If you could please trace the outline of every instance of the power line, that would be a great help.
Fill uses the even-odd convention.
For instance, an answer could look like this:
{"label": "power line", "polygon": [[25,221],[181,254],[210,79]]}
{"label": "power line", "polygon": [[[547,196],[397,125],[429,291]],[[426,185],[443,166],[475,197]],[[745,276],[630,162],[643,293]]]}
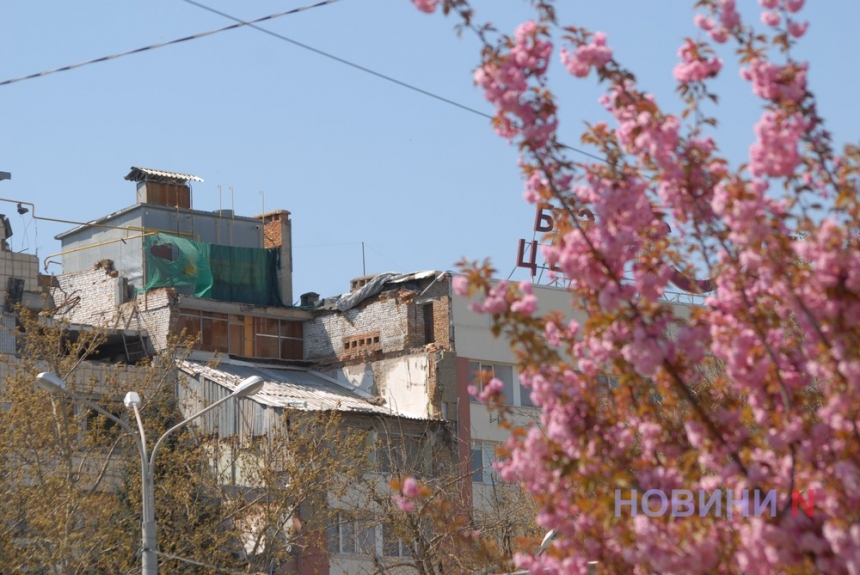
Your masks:
{"label": "power line", "polygon": [[245,24],[254,29],[304,49],[385,80],[427,96],[478,115],[488,119],[492,119],[491,115],[485,113],[439,95],[358,64],[339,57],[256,25],[250,22],[246,22],[236,17],[192,0],[181,0],[185,2],[239,23]]}
{"label": "power line", "polygon": [[236,24],[176,39],[102,57],[24,76],[0,81],[0,87],[19,82],[79,68],[89,65],[107,61],[130,55],[197,39],[246,26],[252,26],[256,23],[274,19],[330,4],[339,0],[323,0],[317,3],[266,16],[245,22],[238,20]]}
{"label": "power line", "polygon": [[[308,45],[256,25],[258,23],[334,3],[339,0],[325,0],[312,4],[246,21],[193,0],[183,0],[184,2],[231,20],[236,23],[225,27],[135,49],[24,76],[0,81],[0,87],[19,82],[79,68],[86,66],[193,40],[246,26],[291,44],[392,83],[492,121],[493,116],[455,101],[361,65]],[[568,145],[563,145],[564,148],[600,161],[606,160],[588,152]]]}
{"label": "power line", "polygon": [[[252,28],[266,34],[312,52],[395,84],[429,97],[491,120],[493,116],[421,88],[324,51],[313,47],[254,24],[255,21],[246,22],[241,19],[203,4],[194,0],[181,0],[187,3],[241,24],[247,25]],[[563,144],[565,148],[605,163],[605,159],[580,149]]]}

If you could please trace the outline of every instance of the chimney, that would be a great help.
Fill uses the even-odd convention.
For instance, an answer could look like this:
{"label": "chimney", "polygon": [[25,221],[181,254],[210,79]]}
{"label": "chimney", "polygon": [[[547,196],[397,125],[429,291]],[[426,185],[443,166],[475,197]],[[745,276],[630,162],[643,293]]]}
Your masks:
{"label": "chimney", "polygon": [[350,293],[355,292],[363,287],[372,279],[379,274],[372,274],[358,277],[350,280]]}
{"label": "chimney", "polygon": [[153,204],[176,208],[190,209],[192,205],[190,181],[203,182],[201,178],[193,175],[136,167],[132,167],[125,179],[137,182],[137,204]]}
{"label": "chimney", "polygon": [[320,294],[313,292],[308,292],[301,295],[300,298],[300,307],[315,307],[319,303],[320,299]]}

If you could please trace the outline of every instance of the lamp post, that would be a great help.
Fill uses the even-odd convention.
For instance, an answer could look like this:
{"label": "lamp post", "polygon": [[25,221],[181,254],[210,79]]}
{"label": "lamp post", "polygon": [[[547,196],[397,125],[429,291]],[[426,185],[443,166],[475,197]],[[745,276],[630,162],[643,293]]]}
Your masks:
{"label": "lamp post", "polygon": [[129,424],[95,404],[67,389],[65,381],[51,373],[43,372],[36,376],[35,387],[53,393],[61,393],[86,406],[113,421],[134,438],[141,460],[142,498],[142,575],[157,575],[158,569],[156,550],[156,530],[154,488],[154,471],[156,455],[164,440],[173,432],[218,406],[233,398],[247,397],[256,393],[262,388],[264,381],[260,376],[251,376],[240,382],[230,395],[222,398],[170,428],[158,439],[151,453],[147,450],[146,437],[139,411],[141,400],[139,394],[133,391],[127,393],[124,399],[125,407],[134,411],[139,433],[135,433]]}

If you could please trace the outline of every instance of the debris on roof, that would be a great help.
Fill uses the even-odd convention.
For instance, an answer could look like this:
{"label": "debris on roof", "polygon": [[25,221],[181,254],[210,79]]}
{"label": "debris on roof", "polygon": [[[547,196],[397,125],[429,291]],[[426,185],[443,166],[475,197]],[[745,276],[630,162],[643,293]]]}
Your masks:
{"label": "debris on roof", "polygon": [[358,290],[341,296],[336,303],[336,307],[339,311],[343,312],[353,308],[366,299],[380,293],[386,286],[399,284],[434,277],[439,277],[439,273],[445,273],[434,270],[427,270],[429,271],[415,272],[406,274],[393,272],[387,272],[381,273],[372,278]]}

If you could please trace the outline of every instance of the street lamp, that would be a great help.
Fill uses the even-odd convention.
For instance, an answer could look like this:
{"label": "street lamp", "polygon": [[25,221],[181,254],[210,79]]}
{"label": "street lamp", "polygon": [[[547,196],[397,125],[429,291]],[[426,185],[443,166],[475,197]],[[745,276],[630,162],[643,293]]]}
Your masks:
{"label": "street lamp", "polygon": [[36,376],[35,387],[51,393],[62,393],[113,421],[134,438],[141,460],[142,496],[142,575],[157,575],[158,569],[156,550],[156,533],[154,487],[154,469],[157,452],[168,435],[225,402],[233,398],[247,397],[256,393],[263,387],[264,381],[260,376],[251,376],[241,381],[231,394],[219,400],[170,428],[158,440],[150,454],[147,449],[145,433],[139,411],[141,403],[140,395],[133,391],[127,393],[124,399],[124,405],[134,411],[139,433],[135,434],[129,424],[95,404],[67,389],[65,381],[52,373],[42,372]]}

